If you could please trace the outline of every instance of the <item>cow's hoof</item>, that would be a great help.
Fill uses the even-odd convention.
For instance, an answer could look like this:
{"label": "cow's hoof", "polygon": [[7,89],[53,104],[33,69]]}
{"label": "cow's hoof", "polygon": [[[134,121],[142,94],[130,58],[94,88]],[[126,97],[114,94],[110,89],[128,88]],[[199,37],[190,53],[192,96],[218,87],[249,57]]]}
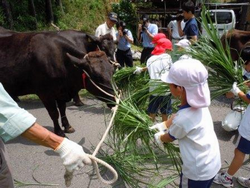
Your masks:
{"label": "cow's hoof", "polygon": [[74,133],[75,131],[75,129],[74,128],[70,126],[69,128],[65,128],[64,132],[67,133]]}
{"label": "cow's hoof", "polygon": [[74,102],[74,105],[77,106],[83,106],[84,104],[84,103],[80,101],[81,102]]}

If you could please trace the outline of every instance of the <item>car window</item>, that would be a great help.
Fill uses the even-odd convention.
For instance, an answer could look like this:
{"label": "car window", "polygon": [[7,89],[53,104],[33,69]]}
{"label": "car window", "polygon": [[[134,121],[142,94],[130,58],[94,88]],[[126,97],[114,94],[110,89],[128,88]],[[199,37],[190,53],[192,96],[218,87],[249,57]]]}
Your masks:
{"label": "car window", "polygon": [[[217,24],[227,24],[232,22],[232,16],[231,12],[210,12],[210,14],[209,12],[212,23],[216,23],[215,18],[216,15]],[[207,21],[208,19],[208,14],[207,16]]]}
{"label": "car window", "polygon": [[232,21],[232,14],[229,12],[217,12],[216,14],[217,20],[217,24],[225,24],[233,22]]}

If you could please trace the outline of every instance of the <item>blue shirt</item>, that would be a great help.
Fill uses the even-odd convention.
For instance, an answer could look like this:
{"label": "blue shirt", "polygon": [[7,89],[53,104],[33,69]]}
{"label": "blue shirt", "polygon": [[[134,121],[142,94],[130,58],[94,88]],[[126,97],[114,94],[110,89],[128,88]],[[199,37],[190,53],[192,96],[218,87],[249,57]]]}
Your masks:
{"label": "blue shirt", "polygon": [[[144,48],[147,47],[154,48],[154,44],[152,44],[152,40],[149,36],[144,30],[141,34],[142,40],[142,44]],[[152,24],[150,22],[147,28],[148,30],[152,35],[156,35],[158,32],[158,26],[156,24]]]}
{"label": "blue shirt", "polygon": [[[121,36],[123,37],[119,37],[121,38],[119,39],[117,48],[120,50],[126,51],[127,50],[131,48],[131,46],[129,42],[128,42],[124,36]],[[134,39],[133,38],[132,34],[130,30],[127,30],[127,35],[130,39]],[[116,35],[118,39],[118,34],[119,36],[118,31],[116,34]]]}
{"label": "blue shirt", "polygon": [[187,39],[191,39],[192,36],[197,36],[198,38],[199,33],[198,26],[197,22],[195,18],[193,18],[187,21],[183,30],[183,31],[187,37]]}
{"label": "blue shirt", "polygon": [[5,142],[6,142],[20,135],[29,128],[36,122],[36,118],[24,109],[20,108],[17,104],[9,95],[4,89],[2,84],[0,82],[0,138]]}

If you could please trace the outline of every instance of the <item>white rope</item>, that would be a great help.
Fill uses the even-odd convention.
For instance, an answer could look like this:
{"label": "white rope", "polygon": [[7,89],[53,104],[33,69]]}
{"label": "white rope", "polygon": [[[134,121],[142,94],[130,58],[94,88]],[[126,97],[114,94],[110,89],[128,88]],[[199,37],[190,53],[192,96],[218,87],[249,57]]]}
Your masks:
{"label": "white rope", "polygon": [[98,89],[105,94],[111,97],[115,98],[115,96],[109,93],[108,93],[101,88],[96,84],[95,83],[91,78],[88,73],[84,70],[83,71],[88,77],[92,84]]}
{"label": "white rope", "polygon": [[[91,82],[94,86],[105,94],[116,99],[116,105],[114,108],[113,114],[108,126],[101,140],[98,144],[95,150],[92,155],[88,154],[87,154],[90,159],[91,159],[98,177],[104,184],[112,184],[117,181],[118,177],[118,175],[115,169],[110,165],[104,161],[99,159],[96,157],[95,157],[99,150],[101,146],[108,134],[113,122],[115,116],[117,111],[120,100],[120,96],[118,96],[118,99],[113,95],[105,91],[96,84],[95,83],[91,78],[88,73],[84,70],[83,71],[88,77]],[[101,164],[111,171],[114,177],[110,180],[106,180],[101,176],[99,170],[97,162]],[[86,58],[88,57],[88,54],[87,54],[83,57]]]}
{"label": "white rope", "polygon": [[[116,106],[114,108],[113,114],[108,126],[101,140],[98,144],[95,150],[92,155],[87,154],[90,159],[92,160],[92,164],[93,164],[96,171],[98,177],[103,183],[108,184],[112,184],[117,181],[118,177],[118,175],[115,169],[110,165],[102,160],[99,159],[95,157],[97,153],[108,134],[113,122],[115,116],[117,111],[120,100],[120,96],[118,96],[118,100],[116,97]],[[105,180],[100,174],[97,162],[101,164],[111,171],[114,177],[110,180]]]}

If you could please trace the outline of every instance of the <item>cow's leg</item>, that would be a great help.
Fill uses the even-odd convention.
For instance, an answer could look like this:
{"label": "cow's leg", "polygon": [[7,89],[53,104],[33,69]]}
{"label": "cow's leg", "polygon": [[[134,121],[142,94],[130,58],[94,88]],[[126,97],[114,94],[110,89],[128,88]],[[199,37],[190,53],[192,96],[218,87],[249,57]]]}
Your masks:
{"label": "cow's leg", "polygon": [[67,133],[71,133],[75,132],[75,129],[70,125],[66,116],[66,102],[58,100],[57,101],[58,107],[60,112],[62,125],[64,128],[64,132]]}
{"label": "cow's leg", "polygon": [[42,101],[50,116],[54,124],[54,133],[60,136],[65,137],[64,131],[61,128],[58,121],[59,115],[59,113],[57,109],[56,102],[55,100],[49,100],[45,99],[42,97],[39,98],[42,100]]}
{"label": "cow's leg", "polygon": [[79,94],[75,94],[77,95],[73,98],[74,104],[76,106],[83,106],[84,105],[82,101],[80,99]]}

